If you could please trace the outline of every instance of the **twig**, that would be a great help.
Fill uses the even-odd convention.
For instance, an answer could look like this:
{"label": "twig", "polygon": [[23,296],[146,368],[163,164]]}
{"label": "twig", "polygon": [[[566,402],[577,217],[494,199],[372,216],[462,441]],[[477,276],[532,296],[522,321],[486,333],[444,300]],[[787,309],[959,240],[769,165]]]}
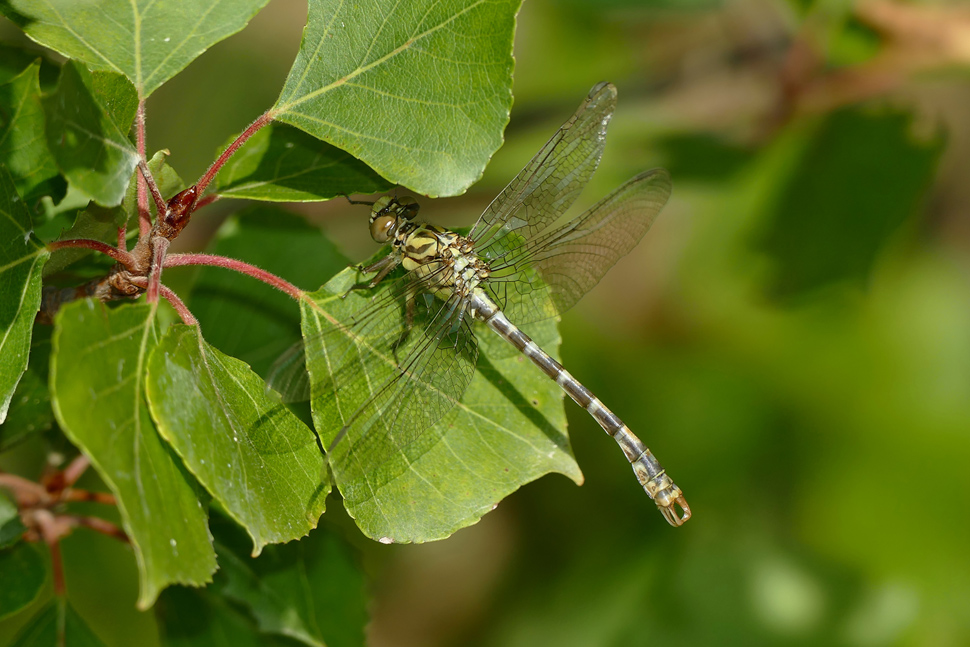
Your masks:
{"label": "twig", "polygon": [[148,279],[146,299],[147,303],[154,303],[158,300],[160,281],[163,263],[166,259],[165,255],[170,243],[169,239],[159,236],[151,240],[152,252],[150,269]]}
{"label": "twig", "polygon": [[[139,222],[139,231],[140,237],[146,236],[151,228],[151,222],[147,196],[147,182],[145,174],[141,173],[136,175]],[[136,128],[137,150],[140,162],[144,162],[146,155],[145,110],[145,100],[141,99],[139,103],[136,115]]]}

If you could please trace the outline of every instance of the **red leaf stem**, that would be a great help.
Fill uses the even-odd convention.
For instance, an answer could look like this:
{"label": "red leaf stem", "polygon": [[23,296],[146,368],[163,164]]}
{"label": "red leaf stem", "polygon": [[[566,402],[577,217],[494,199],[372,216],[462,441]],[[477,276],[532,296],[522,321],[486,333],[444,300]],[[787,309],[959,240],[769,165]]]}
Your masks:
{"label": "red leaf stem", "polygon": [[249,275],[287,294],[297,300],[304,298],[304,291],[274,274],[250,264],[234,259],[215,255],[196,253],[168,255],[163,263],[166,268],[191,265],[203,265],[221,267]]}
{"label": "red leaf stem", "polygon": [[218,172],[237,150],[254,134],[273,120],[274,114],[268,111],[260,116],[245,130],[236,139],[213,163],[207,170],[195,185],[199,195],[202,195],[206,188]]}
{"label": "red leaf stem", "polygon": [[103,253],[113,258],[117,261],[121,263],[127,268],[132,269],[135,263],[131,254],[126,250],[113,247],[103,242],[91,239],[71,239],[69,240],[55,241],[47,245],[48,250],[53,252],[59,249],[68,248],[80,248],[89,249]]}

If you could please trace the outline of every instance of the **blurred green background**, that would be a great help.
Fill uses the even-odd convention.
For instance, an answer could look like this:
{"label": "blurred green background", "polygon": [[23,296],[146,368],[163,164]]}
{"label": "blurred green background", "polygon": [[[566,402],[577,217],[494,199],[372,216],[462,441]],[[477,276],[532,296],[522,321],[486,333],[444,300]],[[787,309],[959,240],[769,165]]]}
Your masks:
{"label": "blurred green background", "polygon": [[[564,364],[646,440],[684,491],[695,517],[681,529],[669,528],[640,489],[620,453],[586,414],[567,402],[573,448],[588,481],[581,489],[557,475],[522,488],[476,525],[441,543],[386,547],[362,539],[340,520],[372,580],[372,646],[498,645],[970,645],[970,204],[970,14],[963,3],[826,0],[525,0],[516,39],[515,102],[505,144],[471,192],[458,198],[424,202],[422,214],[431,222],[466,227],[574,109],[596,81],[611,80],[621,93],[602,166],[581,200],[588,205],[640,170],[665,165],[674,175],[674,196],[649,235],[562,322]],[[200,175],[219,146],[273,103],[298,47],[307,5],[293,0],[274,0],[243,32],[219,44],[151,97],[148,106],[148,148],[170,148],[170,162],[187,180]],[[73,604],[110,645],[155,645],[151,615],[134,612],[134,561],[119,563],[112,540],[79,532],[63,543]],[[294,208],[328,231],[352,260],[374,251],[360,210],[340,201]],[[198,249],[236,204],[221,203],[200,213],[174,250]],[[0,627],[0,644],[6,644],[15,623]]]}

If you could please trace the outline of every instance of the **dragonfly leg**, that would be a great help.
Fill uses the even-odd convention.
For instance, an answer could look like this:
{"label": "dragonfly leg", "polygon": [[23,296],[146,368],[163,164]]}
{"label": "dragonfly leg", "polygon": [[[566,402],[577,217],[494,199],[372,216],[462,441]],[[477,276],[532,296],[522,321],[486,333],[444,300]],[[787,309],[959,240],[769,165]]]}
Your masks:
{"label": "dragonfly leg", "polygon": [[371,280],[353,285],[345,292],[340,297],[345,298],[352,292],[356,290],[368,289],[372,289],[392,271],[401,261],[393,254],[389,254],[376,262],[368,266],[357,266],[358,272],[365,274],[373,272],[378,272]]}

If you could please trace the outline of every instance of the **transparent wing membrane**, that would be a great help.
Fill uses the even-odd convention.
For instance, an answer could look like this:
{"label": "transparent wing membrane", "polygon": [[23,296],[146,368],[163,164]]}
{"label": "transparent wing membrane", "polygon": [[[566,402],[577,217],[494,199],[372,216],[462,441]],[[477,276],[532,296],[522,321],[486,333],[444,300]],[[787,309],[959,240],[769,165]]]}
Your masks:
{"label": "transparent wing membrane", "polygon": [[537,321],[566,311],[591,289],[614,264],[636,246],[651,226],[669,197],[671,190],[669,174],[664,169],[655,169],[636,176],[580,216],[527,240],[520,239],[492,263],[492,272],[487,288],[511,320],[522,324]]}
{"label": "transparent wing membrane", "polygon": [[607,127],[616,105],[616,88],[608,83],[600,83],[592,89],[587,98],[574,115],[566,122],[529,163],[492,202],[468,234],[476,243],[476,249],[479,255],[489,260],[502,256],[518,240],[532,238],[561,216],[571,206],[596,170],[603,152]]}
{"label": "transparent wing membrane", "polygon": [[[427,293],[437,277],[435,273],[418,282],[409,274],[362,293],[352,293],[345,302],[337,296],[322,306],[326,314],[315,313],[316,332],[282,356],[269,377],[269,385],[288,401],[311,398],[315,409],[327,423],[319,430],[334,463],[351,458],[362,467],[374,467],[407,448],[455,405],[466,389],[474,372],[478,348],[459,298],[441,302]],[[354,312],[361,302],[368,304]]]}

